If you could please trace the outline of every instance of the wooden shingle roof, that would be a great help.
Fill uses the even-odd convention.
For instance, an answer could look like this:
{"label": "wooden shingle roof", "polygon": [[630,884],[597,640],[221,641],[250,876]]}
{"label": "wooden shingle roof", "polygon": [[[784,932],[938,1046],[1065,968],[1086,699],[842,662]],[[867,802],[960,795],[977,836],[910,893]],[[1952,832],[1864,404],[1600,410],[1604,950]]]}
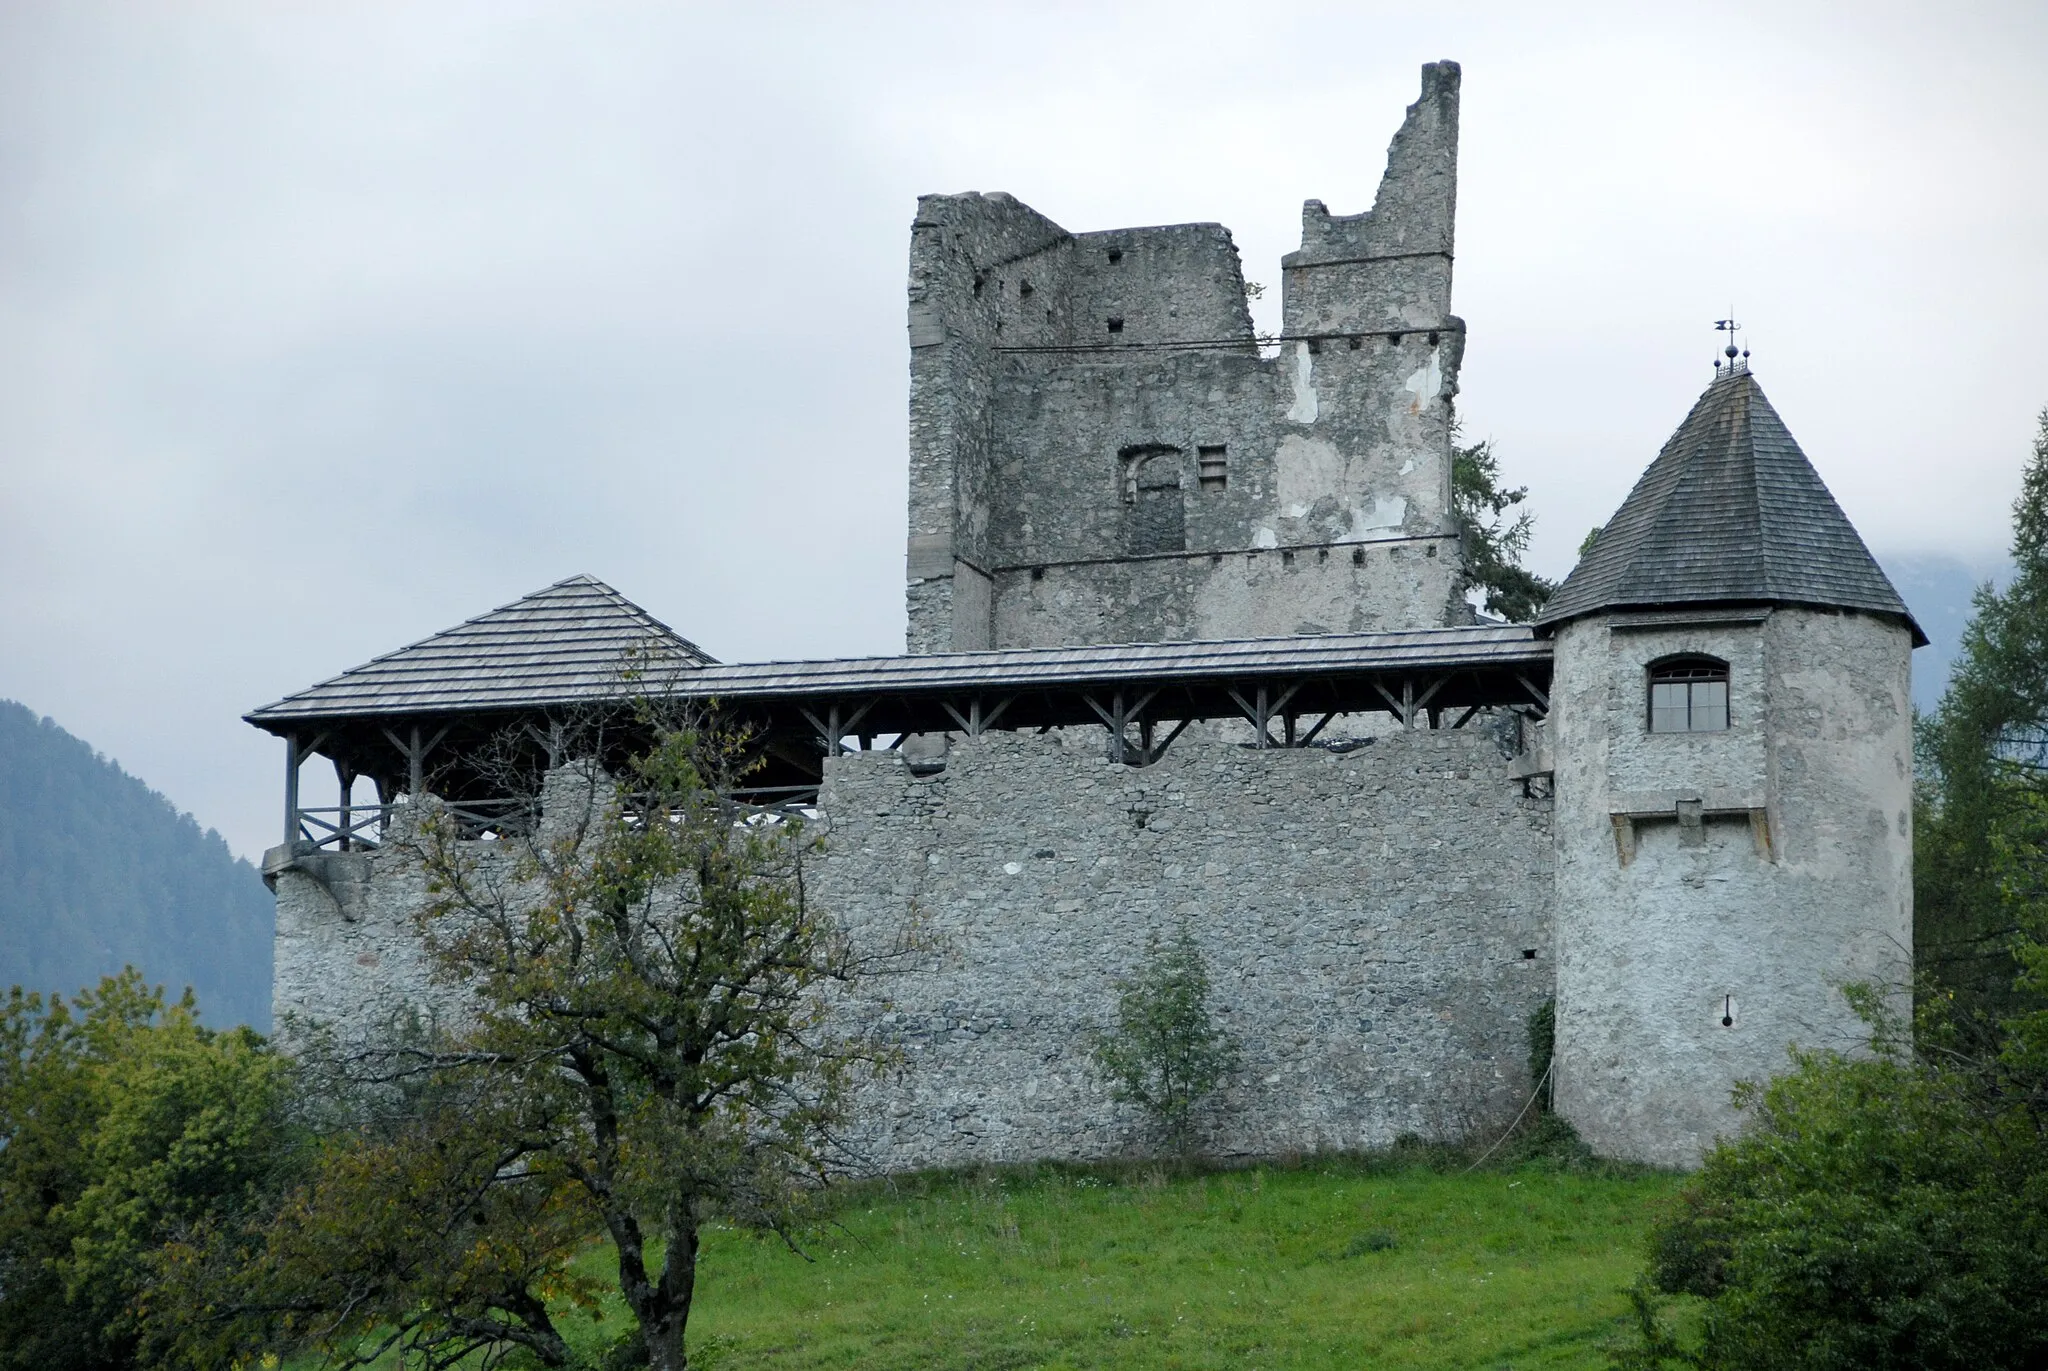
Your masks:
{"label": "wooden shingle roof", "polygon": [[1744,370],[1721,376],[1710,386],[1535,621],[1540,631],[1605,610],[1714,603],[1793,604],[1852,609],[1895,616],[1909,627],[1917,647],[1927,640],[1907,608],[1750,373]]}
{"label": "wooden shingle roof", "polygon": [[666,670],[688,670],[712,664],[716,660],[599,580],[579,574],[251,712],[245,719],[260,726],[292,720],[493,710],[623,698],[634,691],[622,678],[622,665],[642,653]]}

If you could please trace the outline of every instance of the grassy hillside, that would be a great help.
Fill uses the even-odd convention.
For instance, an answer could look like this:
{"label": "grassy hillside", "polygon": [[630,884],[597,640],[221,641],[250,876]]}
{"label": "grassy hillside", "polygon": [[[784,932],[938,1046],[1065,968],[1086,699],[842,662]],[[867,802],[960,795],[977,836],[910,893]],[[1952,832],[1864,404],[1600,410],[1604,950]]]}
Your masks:
{"label": "grassy hillside", "polygon": [[204,1021],[218,1027],[243,1021],[264,1030],[270,1022],[272,901],[253,866],[234,857],[223,839],[56,724],[11,701],[0,701],[0,991],[11,985],[70,993],[130,964],[175,994],[190,984],[197,991]]}
{"label": "grassy hillside", "polygon": [[707,1368],[1160,1368],[1541,1368],[1606,1366],[1600,1345],[1616,1331],[1650,1216],[1678,1179],[1658,1173],[1572,1173],[1537,1166],[1464,1174],[1378,1160],[1320,1162],[1175,1179],[1155,1173],[1052,1168],[900,1181],[861,1191],[804,1262],[778,1243],[727,1230],[714,1233],[704,1253],[693,1332]]}

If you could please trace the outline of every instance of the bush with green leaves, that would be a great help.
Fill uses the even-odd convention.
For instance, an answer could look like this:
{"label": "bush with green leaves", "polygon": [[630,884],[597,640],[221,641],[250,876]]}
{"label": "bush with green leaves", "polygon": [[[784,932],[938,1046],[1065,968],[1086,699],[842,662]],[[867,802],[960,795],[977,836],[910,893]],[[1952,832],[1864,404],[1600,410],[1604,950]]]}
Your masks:
{"label": "bush with green leaves", "polygon": [[1190,1152],[1194,1141],[1194,1111],[1201,1101],[1214,1093],[1239,1064],[1240,1053],[1232,1037],[1215,1023],[1208,1006],[1210,982],[1205,960],[1185,927],[1169,944],[1150,937],[1145,959],[1132,975],[1114,982],[1118,995],[1116,1028],[1094,1039],[1090,1053],[1116,1098],[1141,1108],[1169,1150],[1179,1154]]}
{"label": "bush with green leaves", "polygon": [[132,1367],[151,1344],[158,1256],[166,1243],[204,1226],[264,1211],[296,1157],[291,1068],[246,1027],[217,1032],[201,1026],[191,992],[172,1003],[131,969],[67,1000],[13,989],[0,1007],[0,1367],[63,1371]]}
{"label": "bush with green leaves", "polygon": [[1765,1371],[1885,1371],[1889,1368],[2021,1368],[2048,1365],[2048,1142],[2042,1134],[2043,1072],[2023,1051],[1975,1063],[1913,1052],[1899,1038],[1876,1060],[1812,1053],[1745,1101],[1753,1118],[1744,1136],[1717,1149],[1653,1233],[1649,1277],[1657,1290],[1701,1300],[1698,1342],[1624,1365],[1746,1366]]}

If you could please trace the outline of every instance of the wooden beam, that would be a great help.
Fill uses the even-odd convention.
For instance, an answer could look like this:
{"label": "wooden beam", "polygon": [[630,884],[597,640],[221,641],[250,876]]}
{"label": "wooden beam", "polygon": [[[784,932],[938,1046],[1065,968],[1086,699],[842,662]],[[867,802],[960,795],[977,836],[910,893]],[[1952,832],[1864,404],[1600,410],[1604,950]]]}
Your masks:
{"label": "wooden beam", "polygon": [[1325,714],[1301,739],[1297,746],[1307,747],[1336,716],[1337,711],[1333,710]]}
{"label": "wooden beam", "polygon": [[299,790],[301,758],[298,734],[289,732],[285,735],[286,757],[285,816],[285,843],[288,847],[297,841],[300,835],[299,802]]}

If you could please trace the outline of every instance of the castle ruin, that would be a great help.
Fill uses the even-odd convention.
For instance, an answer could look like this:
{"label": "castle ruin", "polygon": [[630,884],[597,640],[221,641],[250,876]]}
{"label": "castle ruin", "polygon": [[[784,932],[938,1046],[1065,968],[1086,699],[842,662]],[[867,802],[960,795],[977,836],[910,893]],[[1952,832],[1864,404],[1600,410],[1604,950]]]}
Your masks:
{"label": "castle ruin", "polygon": [[[1465,325],[1451,311],[1459,69],[1436,63],[1395,138],[1372,210],[1349,217],[1306,203],[1301,247],[1282,262],[1284,324],[1276,340],[1255,336],[1235,246],[1218,224],[1071,233],[1005,194],[926,196],[912,226],[908,327],[911,423],[906,656],[723,665],[600,582],[577,576],[250,714],[287,744],[286,840],[264,863],[278,896],[276,1007],[281,1023],[366,1024],[431,995],[409,927],[423,884],[386,836],[428,788],[474,823],[479,851],[531,797],[497,795],[478,752],[523,727],[546,767],[549,720],[618,698],[621,654],[652,647],[680,666],[663,690],[744,717],[766,748],[754,803],[803,806],[828,834],[818,893],[856,933],[916,904],[944,935],[939,960],[855,1005],[905,1048],[905,1068],[862,1102],[862,1141],[881,1168],[1115,1154],[1134,1123],[1087,1066],[1087,1035],[1113,1018],[1112,979],[1135,965],[1150,936],[1187,928],[1210,961],[1218,1016],[1244,1046],[1244,1066],[1200,1118],[1207,1147],[1225,1156],[1381,1146],[1404,1133],[1445,1136],[1506,1122],[1530,1096],[1526,1021],[1554,998],[1556,1105],[1601,1153],[1684,1166],[1737,1124],[1729,1089],[1783,1068],[1787,1044],[1854,1047],[1866,1034],[1839,991],[1848,982],[1900,983],[1910,966],[1910,654],[1921,633],[1744,365],[1731,358],[1533,626],[1488,622],[1468,607],[1450,485],[1451,433]],[[335,766],[339,804],[303,803],[301,764],[316,752]]]}

